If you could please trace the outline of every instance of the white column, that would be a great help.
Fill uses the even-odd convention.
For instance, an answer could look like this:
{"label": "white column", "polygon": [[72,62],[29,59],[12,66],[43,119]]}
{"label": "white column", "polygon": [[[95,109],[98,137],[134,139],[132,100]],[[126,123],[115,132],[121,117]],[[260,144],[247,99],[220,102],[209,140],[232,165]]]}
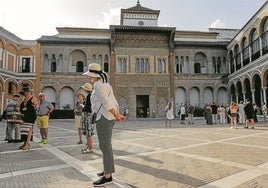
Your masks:
{"label": "white column", "polygon": [[255,89],[253,89],[251,90],[252,96],[252,103],[255,103]]}
{"label": "white column", "polygon": [[267,104],[266,91],[267,87],[263,87],[262,89],[263,93],[263,103],[264,101],[266,105]]}
{"label": "white column", "polygon": [[246,99],[246,94],[245,96],[246,93],[244,91],[243,96],[243,100],[245,103]]}
{"label": "white column", "polygon": [[260,56],[262,56],[263,55],[262,50],[262,39],[263,38],[259,37],[259,41],[260,49]]}
{"label": "white column", "polygon": [[4,110],[4,96],[5,92],[2,92],[1,99],[2,102],[1,107],[1,115]]}
{"label": "white column", "polygon": [[251,51],[251,47],[250,45],[248,49],[249,51],[249,62],[252,62],[252,59],[251,54],[252,56]]}
{"label": "white column", "polygon": [[236,103],[238,104],[239,103],[238,98],[238,94],[236,94]]}

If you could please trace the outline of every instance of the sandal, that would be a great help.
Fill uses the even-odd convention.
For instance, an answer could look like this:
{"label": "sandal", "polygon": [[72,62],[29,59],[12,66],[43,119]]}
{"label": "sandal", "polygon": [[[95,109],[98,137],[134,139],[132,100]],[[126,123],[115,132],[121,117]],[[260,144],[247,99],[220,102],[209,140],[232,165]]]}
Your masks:
{"label": "sandal", "polygon": [[19,149],[23,149],[21,148],[25,147],[25,144],[24,144],[20,146],[19,145]]}
{"label": "sandal", "polygon": [[26,146],[22,147],[22,150],[30,150],[30,145],[24,145]]}

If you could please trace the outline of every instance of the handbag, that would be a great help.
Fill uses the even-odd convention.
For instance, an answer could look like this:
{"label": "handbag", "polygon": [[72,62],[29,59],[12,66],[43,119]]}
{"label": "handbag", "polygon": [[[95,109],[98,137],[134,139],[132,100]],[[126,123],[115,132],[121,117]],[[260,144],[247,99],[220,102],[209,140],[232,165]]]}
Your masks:
{"label": "handbag", "polygon": [[95,112],[91,113],[90,117],[89,118],[89,123],[91,124],[95,124],[96,122],[97,115],[98,113],[103,104],[102,103],[98,110],[99,111]]}
{"label": "handbag", "polygon": [[[91,113],[91,114],[89,118],[89,123],[91,124],[95,124],[96,122],[97,115],[99,111],[103,104],[101,104],[97,112],[95,112]],[[108,95],[109,96],[111,92],[111,89]]]}
{"label": "handbag", "polygon": [[90,124],[95,124],[96,123],[97,113],[93,112],[92,114],[91,112],[90,119]]}

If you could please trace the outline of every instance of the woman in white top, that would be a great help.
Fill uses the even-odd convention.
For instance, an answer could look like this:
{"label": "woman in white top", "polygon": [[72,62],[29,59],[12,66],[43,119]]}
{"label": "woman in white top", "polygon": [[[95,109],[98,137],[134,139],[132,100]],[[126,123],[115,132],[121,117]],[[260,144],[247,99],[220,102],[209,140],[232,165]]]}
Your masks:
{"label": "woman in white top", "polygon": [[167,126],[171,127],[171,123],[174,118],[174,115],[172,106],[170,102],[169,102],[167,106],[165,107],[166,117],[166,127],[169,127]]}
{"label": "woman in white top", "polygon": [[120,122],[126,118],[119,112],[119,106],[117,101],[114,95],[113,90],[111,86],[107,81],[107,77],[106,73],[102,71],[100,65],[96,63],[91,63],[89,66],[89,70],[83,74],[89,76],[89,82],[93,84],[93,91],[91,95],[91,99],[92,109],[93,112],[97,113],[96,123],[96,127],[99,143],[99,147],[103,155],[103,171],[97,174],[99,176],[103,176],[92,184],[95,186],[103,186],[112,183],[112,175],[115,171],[112,144],[111,145],[112,132],[115,121]]}

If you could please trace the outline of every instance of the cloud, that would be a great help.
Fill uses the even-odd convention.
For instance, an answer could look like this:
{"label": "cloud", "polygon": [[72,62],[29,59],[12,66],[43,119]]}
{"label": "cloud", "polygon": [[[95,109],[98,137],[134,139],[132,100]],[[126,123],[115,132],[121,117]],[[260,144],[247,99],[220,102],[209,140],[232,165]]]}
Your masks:
{"label": "cloud", "polygon": [[107,4],[109,9],[108,8],[108,12],[102,12],[103,16],[104,16],[104,20],[99,23],[99,28],[109,28],[110,25],[119,25],[120,21],[120,19],[121,7],[114,8],[113,9],[109,3]]}
{"label": "cloud", "polygon": [[218,19],[213,22],[212,23],[209,27],[210,28],[226,28],[227,26],[227,24],[219,19]]}

